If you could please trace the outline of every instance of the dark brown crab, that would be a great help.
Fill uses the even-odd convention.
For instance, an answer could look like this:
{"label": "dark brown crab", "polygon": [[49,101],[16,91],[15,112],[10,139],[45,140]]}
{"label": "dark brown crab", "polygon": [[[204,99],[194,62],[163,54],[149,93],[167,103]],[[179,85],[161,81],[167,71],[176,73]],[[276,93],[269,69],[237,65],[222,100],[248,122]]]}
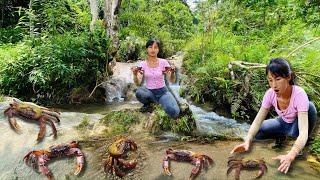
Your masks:
{"label": "dark brown crab", "polygon": [[258,160],[253,159],[245,160],[244,158],[240,158],[230,157],[228,161],[228,166],[227,175],[229,175],[234,168],[235,170],[235,179],[238,180],[240,179],[240,174],[241,170],[246,169],[250,170],[253,169],[259,169],[258,173],[256,177],[256,178],[260,178],[267,170],[267,167],[264,160],[262,159],[256,159]]}
{"label": "dark brown crab", "polygon": [[54,124],[53,121],[58,122],[60,122],[59,116],[60,114],[47,108],[28,102],[23,102],[13,99],[13,103],[10,103],[10,107],[5,110],[4,113],[8,118],[10,124],[16,132],[20,133],[21,129],[14,116],[18,116],[33,120],[39,121],[40,123],[40,131],[39,131],[37,140],[39,141],[42,140],[45,134],[46,126],[46,122],[48,122],[51,126],[53,130],[54,137],[58,136],[57,135],[57,132]]}

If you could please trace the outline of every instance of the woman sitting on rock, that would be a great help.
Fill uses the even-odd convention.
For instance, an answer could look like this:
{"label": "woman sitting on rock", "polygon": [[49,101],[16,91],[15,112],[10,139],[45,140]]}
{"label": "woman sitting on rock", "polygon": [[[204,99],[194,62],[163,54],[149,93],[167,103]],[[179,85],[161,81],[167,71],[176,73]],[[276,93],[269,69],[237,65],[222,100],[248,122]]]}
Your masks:
{"label": "woman sitting on rock", "polygon": [[[277,58],[275,59],[271,59],[266,68],[266,73],[270,88],[266,92],[262,101],[262,105],[251,126],[247,135],[245,142],[235,147],[230,153],[248,151],[253,139],[259,140],[266,139],[276,139],[276,144],[285,139],[286,136],[297,138],[291,150],[285,155],[280,155],[272,159],[280,160],[280,165],[277,170],[284,173],[287,173],[293,160],[303,149],[315,125],[317,118],[317,112],[313,103],[309,101],[308,97],[304,89],[294,84],[293,75],[289,64],[285,59]],[[278,118],[265,120],[266,117],[271,107],[273,106],[279,117]]]}
{"label": "woman sitting on rock", "polygon": [[155,39],[151,39],[146,43],[147,53],[147,60],[143,61],[137,66],[132,68],[133,75],[135,84],[138,86],[141,86],[142,80],[145,79],[146,85],[138,88],[136,92],[136,97],[143,105],[141,109],[142,112],[148,112],[152,111],[150,104],[153,103],[159,103],[163,107],[165,112],[171,117],[175,119],[179,116],[180,110],[176,100],[172,94],[168,90],[165,83],[165,76],[168,76],[170,82],[174,83],[176,78],[175,73],[175,67],[169,65],[168,61],[157,57],[160,49],[160,41]]}

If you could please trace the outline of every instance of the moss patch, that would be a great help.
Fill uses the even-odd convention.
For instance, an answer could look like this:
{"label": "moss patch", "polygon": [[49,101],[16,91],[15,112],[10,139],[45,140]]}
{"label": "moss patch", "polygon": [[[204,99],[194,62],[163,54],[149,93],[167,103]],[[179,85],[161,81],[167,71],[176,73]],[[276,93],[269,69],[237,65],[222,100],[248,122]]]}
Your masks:
{"label": "moss patch", "polygon": [[81,131],[85,131],[91,127],[93,126],[90,124],[90,120],[86,115],[82,120],[80,124],[75,127],[77,130]]}
{"label": "moss patch", "polygon": [[154,134],[159,134],[164,131],[169,131],[183,135],[192,135],[195,133],[196,127],[195,121],[193,117],[192,112],[188,109],[190,108],[183,108],[181,114],[179,118],[175,120],[168,116],[166,113],[160,106],[156,106],[155,113],[154,111],[155,116],[153,117],[155,122],[154,121],[154,126],[151,131]]}
{"label": "moss patch", "polygon": [[134,124],[140,122],[141,116],[142,115],[141,113],[136,111],[137,110],[130,110],[126,109],[128,110],[118,111],[113,111],[109,113],[103,118],[99,122],[107,127],[104,132],[106,136],[112,135],[116,135],[124,133],[129,131],[130,127]]}

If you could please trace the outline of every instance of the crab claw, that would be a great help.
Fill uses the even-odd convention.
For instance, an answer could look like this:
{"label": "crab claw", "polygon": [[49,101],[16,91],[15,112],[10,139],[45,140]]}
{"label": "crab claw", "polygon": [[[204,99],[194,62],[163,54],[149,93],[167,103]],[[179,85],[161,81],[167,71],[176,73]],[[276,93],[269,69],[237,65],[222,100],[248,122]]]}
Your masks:
{"label": "crab claw", "polygon": [[243,148],[242,146],[234,150],[234,153],[241,153],[246,151],[244,147]]}
{"label": "crab claw", "polygon": [[170,168],[167,167],[163,168],[165,173],[169,176],[173,175],[172,174],[169,169]]}
{"label": "crab claw", "polygon": [[77,164],[76,167],[76,172],[75,170],[74,175],[78,175],[81,171],[83,167],[83,164]]}
{"label": "crab claw", "polygon": [[127,161],[123,160],[125,159],[120,159],[119,157],[118,161],[119,165],[121,165],[123,169],[132,169],[136,167],[137,163],[138,163],[136,159],[135,160]]}
{"label": "crab claw", "polygon": [[9,118],[9,122],[11,126],[12,127],[13,127],[15,131],[19,134],[22,134],[21,126],[18,124],[15,118]]}
{"label": "crab claw", "polygon": [[76,155],[77,157],[77,161],[76,170],[74,174],[74,175],[78,175],[81,171],[84,165],[84,157],[81,151],[79,150],[81,149],[75,148],[78,150],[78,154]]}
{"label": "crab claw", "polygon": [[261,161],[259,165],[259,169],[258,174],[256,178],[260,178],[264,173],[266,170],[267,172],[267,166],[266,166],[264,161]]}
{"label": "crab claw", "polygon": [[169,161],[168,160],[164,160],[163,163],[163,167],[165,174],[168,174],[166,175],[170,176],[173,174],[170,172],[169,165]]}

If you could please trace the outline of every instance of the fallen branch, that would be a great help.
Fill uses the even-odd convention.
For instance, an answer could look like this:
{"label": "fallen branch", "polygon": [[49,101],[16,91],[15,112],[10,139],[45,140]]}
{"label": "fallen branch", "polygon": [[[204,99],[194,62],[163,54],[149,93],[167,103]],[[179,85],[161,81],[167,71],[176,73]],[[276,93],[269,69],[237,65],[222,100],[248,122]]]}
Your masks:
{"label": "fallen branch", "polygon": [[292,51],[287,55],[287,58],[297,51],[298,50],[307,45],[310,44],[315,41],[320,40],[320,37],[318,37],[316,38],[311,40],[303,44]]}
{"label": "fallen branch", "polygon": [[99,84],[94,87],[94,88],[88,97],[90,98],[95,91],[97,87],[101,86],[103,83],[103,82]]}
{"label": "fallen branch", "polygon": [[231,79],[234,80],[235,80],[235,76],[233,70],[233,66],[237,66],[244,69],[248,70],[250,69],[254,69],[265,68],[266,66],[265,64],[255,63],[240,61],[232,61],[228,63],[228,68],[230,71]]}

